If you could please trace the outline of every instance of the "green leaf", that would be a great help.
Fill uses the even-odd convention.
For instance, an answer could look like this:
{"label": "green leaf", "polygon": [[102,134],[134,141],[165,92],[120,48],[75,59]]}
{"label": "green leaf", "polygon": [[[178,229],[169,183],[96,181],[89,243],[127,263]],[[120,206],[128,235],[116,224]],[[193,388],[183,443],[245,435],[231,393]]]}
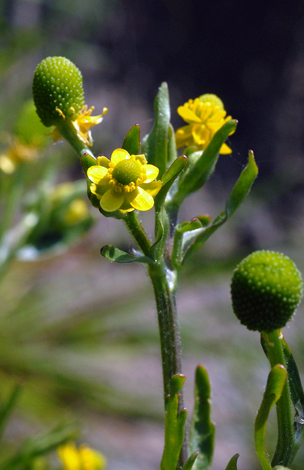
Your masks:
{"label": "green leaf", "polygon": [[23,388],[23,384],[21,383],[17,383],[14,387],[6,403],[3,404],[0,410],[0,438],[1,438],[6,425],[7,421],[17,402],[21,392]]}
{"label": "green leaf", "polygon": [[169,124],[168,133],[168,139],[167,154],[167,164],[170,165],[177,157],[176,142],[175,137],[175,133],[172,124]]}
{"label": "green leaf", "polygon": [[190,470],[194,467],[193,466],[196,459],[199,454],[199,451],[196,451],[192,453],[185,463],[182,469],[183,470]]}
{"label": "green leaf", "polygon": [[172,203],[174,205],[180,205],[187,196],[201,188],[209,178],[213,172],[218,159],[221,147],[229,135],[236,130],[237,120],[230,120],[223,125],[215,134],[206,149],[202,152],[194,152],[189,155],[190,164],[188,169],[180,180],[177,193],[174,196]]}
{"label": "green leaf", "polygon": [[165,200],[166,196],[172,185],[178,176],[185,167],[187,162],[187,158],[185,156],[181,156],[176,159],[168,169],[163,176],[162,181],[162,187],[158,194],[156,195],[155,200],[155,208],[157,212],[162,205]]}
{"label": "green leaf", "polygon": [[151,258],[142,255],[138,256],[130,254],[113,246],[109,245],[105,245],[107,246],[102,247],[100,252],[102,256],[112,262],[115,262],[123,264],[128,263],[133,263],[135,262],[151,264],[152,262]]}
{"label": "green leaf", "polygon": [[171,391],[166,400],[165,421],[165,442],[163,454],[160,466],[161,470],[176,470],[177,465],[184,440],[185,428],[187,416],[187,412],[184,408],[178,414],[178,395],[176,392],[180,390],[183,385],[185,378],[181,373],[172,377],[171,382]]}
{"label": "green leaf", "polygon": [[147,155],[147,159],[149,163],[155,165],[159,170],[159,176],[162,177],[166,170],[167,166],[167,158],[168,130],[170,122],[170,109],[168,88],[166,83],[162,83],[161,87],[160,87],[154,102],[155,119],[153,128],[150,134],[145,140],[144,151]]}
{"label": "green leaf", "polygon": [[237,461],[239,457],[239,454],[235,454],[230,460],[225,470],[237,470]]}
{"label": "green leaf", "polygon": [[198,366],[196,370],[195,391],[195,403],[189,435],[189,449],[191,453],[198,450],[199,454],[193,465],[193,470],[206,470],[209,468],[212,461],[214,446],[215,426],[210,420],[211,403],[209,378],[206,369],[202,366]]}
{"label": "green leaf", "polygon": [[253,152],[250,151],[247,165],[242,172],[239,178],[227,200],[225,211],[218,215],[210,227],[209,227],[201,234],[197,238],[185,254],[184,260],[188,259],[196,251],[207,241],[212,234],[226,222],[241,204],[248,194],[258,174],[258,169],[255,162]]}
{"label": "green leaf", "polygon": [[291,394],[292,401],[295,406],[300,401],[301,405],[304,406],[304,395],[303,388],[301,382],[300,376],[297,365],[292,354],[290,349],[284,338],[282,339],[283,351],[284,355],[288,374],[288,381]]}
{"label": "green leaf", "polygon": [[30,468],[30,464],[34,458],[44,455],[56,449],[61,445],[69,441],[77,439],[79,432],[73,425],[69,425],[63,424],[48,432],[28,439],[23,443],[19,451],[11,457],[4,463],[1,464],[1,470],[24,469]]}
{"label": "green leaf", "polygon": [[256,452],[260,460],[263,470],[273,470],[268,460],[265,449],[265,441],[266,429],[269,413],[271,409],[281,396],[287,377],[287,371],[282,365],[278,364],[272,368],[269,374],[266,387],[261,405],[256,418],[255,425],[255,442]]}
{"label": "green leaf", "polygon": [[134,125],[129,131],[126,136],[123,143],[122,148],[127,151],[130,155],[136,155],[140,154],[140,126],[138,125]]}

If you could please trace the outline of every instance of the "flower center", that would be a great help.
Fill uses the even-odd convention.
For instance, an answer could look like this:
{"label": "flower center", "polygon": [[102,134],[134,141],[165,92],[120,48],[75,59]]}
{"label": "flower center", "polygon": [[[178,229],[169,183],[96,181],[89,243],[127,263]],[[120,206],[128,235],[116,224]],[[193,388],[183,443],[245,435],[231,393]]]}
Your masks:
{"label": "flower center", "polygon": [[133,159],[126,159],[119,162],[115,167],[112,174],[113,178],[119,183],[123,185],[128,185],[131,183],[136,183],[136,182],[140,176],[141,172],[141,164]]}

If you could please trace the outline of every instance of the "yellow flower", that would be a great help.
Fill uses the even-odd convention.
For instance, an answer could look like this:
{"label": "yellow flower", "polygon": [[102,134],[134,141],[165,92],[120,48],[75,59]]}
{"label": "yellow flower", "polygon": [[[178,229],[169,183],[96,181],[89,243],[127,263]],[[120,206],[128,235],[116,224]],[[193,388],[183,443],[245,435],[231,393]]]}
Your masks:
{"label": "yellow flower", "polygon": [[[96,116],[91,116],[91,114],[94,109],[94,106],[87,110],[87,105],[85,105],[76,119],[67,118],[68,119],[71,119],[71,122],[75,129],[78,137],[83,143],[91,147],[93,143],[90,128],[98,124],[102,121],[104,115],[107,114],[108,110],[107,108],[103,108],[103,114]],[[54,142],[56,142],[62,138],[60,131],[57,126],[51,134]],[[55,110],[66,120],[65,116],[59,108]]]}
{"label": "yellow flower", "polygon": [[[230,120],[232,116],[227,116],[222,102],[216,95],[210,94],[205,94],[194,100],[191,99],[177,110],[179,115],[189,124],[176,130],[176,141],[177,149],[186,146],[195,146],[199,149],[204,150],[208,145],[217,131],[222,127],[224,123]],[[220,154],[228,154],[233,151],[225,144],[223,144],[220,151]]]}
{"label": "yellow flower", "polygon": [[106,465],[106,460],[104,456],[100,453],[92,449],[85,445],[82,445],[77,449],[74,443],[69,443],[64,445],[63,445],[58,448],[58,455],[60,460],[63,465],[63,470],[103,470]]}
{"label": "yellow flower", "polygon": [[91,166],[86,173],[91,182],[90,191],[100,199],[100,207],[107,212],[112,212],[118,210],[125,212],[129,212],[135,209],[142,211],[150,210],[154,206],[154,201],[153,197],[158,193],[161,187],[161,181],[153,181],[158,177],[159,169],[153,165],[148,164],[144,155],[130,155],[125,149],[116,149],[112,154],[111,161],[103,156],[97,158],[98,165]]}
{"label": "yellow flower", "polygon": [[35,160],[38,156],[38,152],[37,147],[24,144],[15,139],[11,144],[9,148],[6,149],[0,156],[0,169],[4,172],[8,174],[13,173],[18,165],[22,162],[29,162]]}

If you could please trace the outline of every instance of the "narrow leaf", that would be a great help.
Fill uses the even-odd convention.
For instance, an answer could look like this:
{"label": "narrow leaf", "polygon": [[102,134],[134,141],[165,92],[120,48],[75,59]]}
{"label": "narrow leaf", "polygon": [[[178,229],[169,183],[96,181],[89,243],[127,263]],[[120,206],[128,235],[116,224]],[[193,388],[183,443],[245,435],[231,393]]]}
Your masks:
{"label": "narrow leaf", "polygon": [[3,404],[0,410],[0,438],[1,438],[6,425],[7,421],[17,402],[21,392],[23,388],[23,384],[21,383],[17,383],[14,387],[6,403]]}
{"label": "narrow leaf", "polygon": [[196,370],[195,391],[195,403],[189,437],[189,449],[191,453],[198,450],[199,454],[193,465],[193,470],[207,470],[210,466],[212,460],[214,445],[215,426],[210,419],[211,404],[210,391],[210,385],[208,375],[206,369],[202,366],[198,366]]}
{"label": "narrow leaf", "polygon": [[266,387],[261,405],[256,418],[255,425],[255,442],[256,452],[260,460],[263,470],[272,470],[272,469],[265,450],[265,441],[266,429],[269,413],[271,409],[281,396],[287,377],[287,371],[282,365],[278,364],[273,367],[269,374]]}
{"label": "narrow leaf", "polygon": [[207,228],[202,234],[198,236],[196,240],[189,248],[185,255],[184,261],[187,259],[207,241],[212,234],[226,222],[241,204],[248,194],[258,173],[258,170],[254,159],[253,152],[250,151],[247,165],[242,172],[229,197],[228,198],[225,211],[218,215],[210,227]]}
{"label": "narrow leaf", "polygon": [[182,469],[183,470],[190,470],[194,467],[193,466],[196,459],[199,454],[199,451],[196,451],[192,453],[185,463]]}
{"label": "narrow leaf", "polygon": [[154,165],[159,168],[160,179],[166,171],[167,163],[167,154],[168,134],[168,130],[170,122],[170,109],[168,88],[166,83],[162,83],[161,87],[160,87],[154,102],[155,119],[153,128],[150,134],[145,141],[145,151],[147,154],[147,158],[149,163]]}
{"label": "narrow leaf", "polygon": [[167,156],[167,164],[170,165],[171,165],[173,161],[177,158],[177,153],[176,146],[175,133],[172,124],[169,124],[168,133],[168,137]]}
{"label": "narrow leaf", "polygon": [[237,470],[237,461],[239,457],[239,454],[235,454],[230,460],[225,470]]}
{"label": "narrow leaf", "polygon": [[174,204],[180,205],[187,196],[201,188],[209,178],[213,172],[218,159],[220,150],[228,135],[235,131],[237,123],[235,120],[230,120],[223,125],[215,134],[211,141],[205,150],[198,155],[196,152],[189,156],[190,162],[194,155],[199,156],[195,162],[184,175],[179,182],[178,192],[174,196]]}
{"label": "narrow leaf", "polygon": [[127,263],[135,263],[133,262],[145,263],[149,264],[152,262],[151,258],[144,256],[138,256],[130,254],[113,246],[109,245],[107,245],[101,248],[101,255],[110,261],[124,264]]}
{"label": "narrow leaf", "polygon": [[180,156],[175,160],[163,176],[162,181],[162,187],[161,189],[155,198],[155,207],[158,211],[165,199],[169,190],[176,179],[181,172],[185,167],[188,159],[184,156]]}
{"label": "narrow leaf", "polygon": [[183,385],[185,378],[181,373],[172,377],[171,381],[170,394],[166,399],[165,422],[165,442],[163,454],[160,466],[161,470],[176,470],[183,442],[184,442],[185,427],[187,416],[187,411],[183,408],[178,415],[179,396],[176,392],[180,390]]}
{"label": "narrow leaf", "polygon": [[130,129],[125,138],[122,147],[125,150],[131,155],[136,155],[140,154],[140,126],[136,124]]}

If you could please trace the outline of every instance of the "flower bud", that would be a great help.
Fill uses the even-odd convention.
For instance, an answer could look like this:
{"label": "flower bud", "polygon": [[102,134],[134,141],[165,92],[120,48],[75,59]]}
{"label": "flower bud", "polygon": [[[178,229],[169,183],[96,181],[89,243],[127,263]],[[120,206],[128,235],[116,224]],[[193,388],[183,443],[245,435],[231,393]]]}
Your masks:
{"label": "flower bud", "polygon": [[70,61],[63,57],[49,57],[40,62],[35,71],[33,83],[33,96],[38,115],[45,126],[57,125],[64,119],[69,116],[72,120],[76,119],[84,105],[84,93],[82,83],[82,75],[79,69]]}
{"label": "flower bud", "polygon": [[299,304],[301,300],[303,291],[303,283],[301,274],[292,260],[283,254],[269,251],[257,251],[245,258],[237,267],[234,272],[231,285],[232,306],[235,314],[242,324],[244,324],[250,330],[264,331],[268,333],[276,329],[282,328],[291,318]]}

